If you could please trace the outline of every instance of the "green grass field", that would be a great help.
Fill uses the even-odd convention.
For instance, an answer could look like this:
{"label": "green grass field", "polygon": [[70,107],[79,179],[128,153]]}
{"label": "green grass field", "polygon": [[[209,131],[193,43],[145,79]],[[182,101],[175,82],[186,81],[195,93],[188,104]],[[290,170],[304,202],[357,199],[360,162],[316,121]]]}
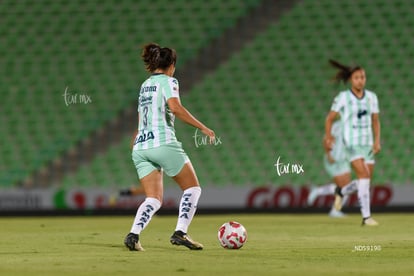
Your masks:
{"label": "green grass field", "polygon": [[[173,246],[168,242],[176,223],[176,216],[156,216],[142,234],[140,239],[146,252],[130,252],[123,246],[123,239],[129,230],[132,222],[133,216],[109,217],[34,217],[0,218],[0,275],[173,275],[335,275],[340,274],[363,275],[414,275],[414,214],[376,214],[375,218],[382,224],[377,228],[360,227],[360,215],[351,215],[343,219],[332,219],[325,215],[227,214],[225,215],[197,215],[193,221],[189,233],[194,239],[203,243],[205,247],[203,251],[191,251],[184,247]],[[248,241],[241,250],[222,249],[217,240],[217,231],[220,225],[229,219],[241,222],[248,230]]]}

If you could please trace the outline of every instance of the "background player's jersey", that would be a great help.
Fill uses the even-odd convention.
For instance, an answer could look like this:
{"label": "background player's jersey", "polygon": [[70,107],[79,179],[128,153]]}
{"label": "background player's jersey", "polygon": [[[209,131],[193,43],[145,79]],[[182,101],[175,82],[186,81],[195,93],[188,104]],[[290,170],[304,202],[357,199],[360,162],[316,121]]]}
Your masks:
{"label": "background player's jersey", "polygon": [[331,109],[332,110],[340,113],[344,134],[343,134],[345,146],[373,146],[372,116],[373,113],[379,113],[378,99],[375,93],[364,89],[364,95],[360,99],[355,96],[351,90],[347,90],[339,93],[334,100]]}
{"label": "background player's jersey", "polygon": [[334,138],[335,138],[335,142],[330,152],[330,153],[332,157],[335,161],[339,161],[346,160],[346,155],[345,146],[343,140],[343,128],[341,120],[337,120],[332,124],[331,133]]}
{"label": "background player's jersey", "polygon": [[179,98],[179,86],[177,80],[164,74],[152,74],[142,85],[139,93],[138,106],[139,119],[138,128],[138,133],[135,140],[133,149],[146,149],[158,147],[162,145],[171,143],[177,141],[175,134],[174,123],[175,117],[169,108],[167,102],[168,99],[174,97]]}

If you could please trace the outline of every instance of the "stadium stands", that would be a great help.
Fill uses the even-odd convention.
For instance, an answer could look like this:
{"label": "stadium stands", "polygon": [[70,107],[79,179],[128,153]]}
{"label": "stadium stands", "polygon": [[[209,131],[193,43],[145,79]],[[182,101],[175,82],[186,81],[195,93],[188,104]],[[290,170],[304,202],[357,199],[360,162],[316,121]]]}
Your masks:
{"label": "stadium stands", "polygon": [[180,0],[168,5],[163,1],[55,1],[40,0],[42,1],[2,1],[0,31],[1,35],[0,52],[2,57],[0,69],[0,84],[3,100],[2,108],[7,117],[2,118],[0,143],[3,145],[0,160],[0,184],[6,186],[13,185],[53,160],[108,121],[129,105],[136,98],[135,91],[140,79],[146,76],[138,59],[140,45],[149,41],[155,41],[161,44],[174,44],[180,54],[180,63],[193,57],[203,45],[236,22],[237,18],[243,16],[256,1],[243,2],[231,1],[188,2]]}
{"label": "stadium stands", "polygon": [[[329,79],[335,72],[326,64],[329,58],[358,63],[366,67],[368,78],[367,88],[378,93],[381,111],[383,152],[379,155],[374,183],[406,184],[414,179],[411,154],[414,145],[411,124],[413,100],[409,93],[414,82],[410,77],[414,54],[412,33],[414,5],[411,1],[338,1],[320,0],[301,2],[279,20],[212,72],[181,98],[185,106],[215,131],[222,143],[215,146],[195,145],[195,130],[177,121],[177,134],[192,160],[203,185],[286,185],[326,184],[328,177],[321,166],[322,153],[321,142],[324,118],[336,93],[346,87],[331,84]],[[190,6],[179,0],[174,11],[152,5],[165,19],[163,24],[153,19],[151,13],[132,1],[120,5],[110,2],[96,9],[92,5],[79,9],[79,3],[75,1],[65,10],[55,2],[47,9],[33,8],[31,16],[42,11],[50,20],[25,20],[19,26],[9,13],[0,13],[10,30],[0,29],[0,33],[7,38],[0,51],[8,56],[3,62],[9,69],[0,68],[0,84],[4,91],[6,118],[2,118],[1,133],[9,133],[0,138],[3,146],[0,166],[8,173],[1,175],[1,185],[10,185],[37,169],[111,118],[136,98],[136,85],[145,78],[145,72],[141,71],[135,42],[152,40],[175,46],[182,60],[193,58],[201,47],[233,25],[237,18],[245,15],[256,2],[228,1],[195,1]],[[100,154],[73,174],[68,174],[59,185],[68,186],[131,186],[138,180],[130,158],[130,137],[125,137],[119,144],[111,146],[108,151]],[[73,93],[90,95],[93,102],[88,105],[65,105],[62,95],[66,87]],[[278,176],[274,165],[279,157],[281,162],[302,165],[305,173]],[[30,16],[30,12],[16,4],[13,8],[16,14]],[[34,48],[28,54],[22,45],[33,44]],[[52,2],[39,1],[45,6]],[[139,9],[140,19],[135,14]]]}

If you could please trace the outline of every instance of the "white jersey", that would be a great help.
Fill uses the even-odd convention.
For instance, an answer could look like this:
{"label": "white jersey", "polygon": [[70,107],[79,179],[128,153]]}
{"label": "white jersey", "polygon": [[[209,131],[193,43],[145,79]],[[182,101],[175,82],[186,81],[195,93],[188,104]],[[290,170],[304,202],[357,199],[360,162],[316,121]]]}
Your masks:
{"label": "white jersey", "polygon": [[345,147],[343,139],[343,128],[342,123],[340,120],[336,120],[332,125],[331,131],[331,135],[335,138],[335,141],[331,150],[330,153],[333,159],[336,161],[346,160],[346,156]]}
{"label": "white jersey", "polygon": [[133,150],[146,149],[158,147],[162,145],[171,143],[177,141],[175,134],[174,123],[175,116],[174,115],[169,108],[167,103],[168,99],[172,97],[179,98],[179,86],[177,80],[164,74],[153,74],[142,84],[139,95],[138,102],[138,111],[139,115],[138,132],[135,140]]}
{"label": "white jersey", "polygon": [[340,113],[343,130],[343,139],[346,146],[373,146],[372,114],[379,113],[378,99],[375,93],[365,89],[362,98],[357,98],[351,90],[341,92],[336,96],[332,105],[331,110]]}

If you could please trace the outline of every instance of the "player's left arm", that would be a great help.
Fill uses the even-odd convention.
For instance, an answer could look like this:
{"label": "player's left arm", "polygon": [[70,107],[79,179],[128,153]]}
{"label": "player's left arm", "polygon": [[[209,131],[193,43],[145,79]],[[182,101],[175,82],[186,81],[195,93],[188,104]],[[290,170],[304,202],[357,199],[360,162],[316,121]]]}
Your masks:
{"label": "player's left arm", "polygon": [[[131,150],[134,146],[136,137],[138,133],[138,129],[135,130],[137,131],[135,131],[132,139],[130,144],[131,148]],[[139,112],[138,114],[138,123],[139,121]]]}
{"label": "player's left arm", "polygon": [[380,124],[379,113],[372,113],[372,126],[374,142],[373,149],[373,153],[375,154],[379,152],[380,152],[381,148],[380,137]]}

